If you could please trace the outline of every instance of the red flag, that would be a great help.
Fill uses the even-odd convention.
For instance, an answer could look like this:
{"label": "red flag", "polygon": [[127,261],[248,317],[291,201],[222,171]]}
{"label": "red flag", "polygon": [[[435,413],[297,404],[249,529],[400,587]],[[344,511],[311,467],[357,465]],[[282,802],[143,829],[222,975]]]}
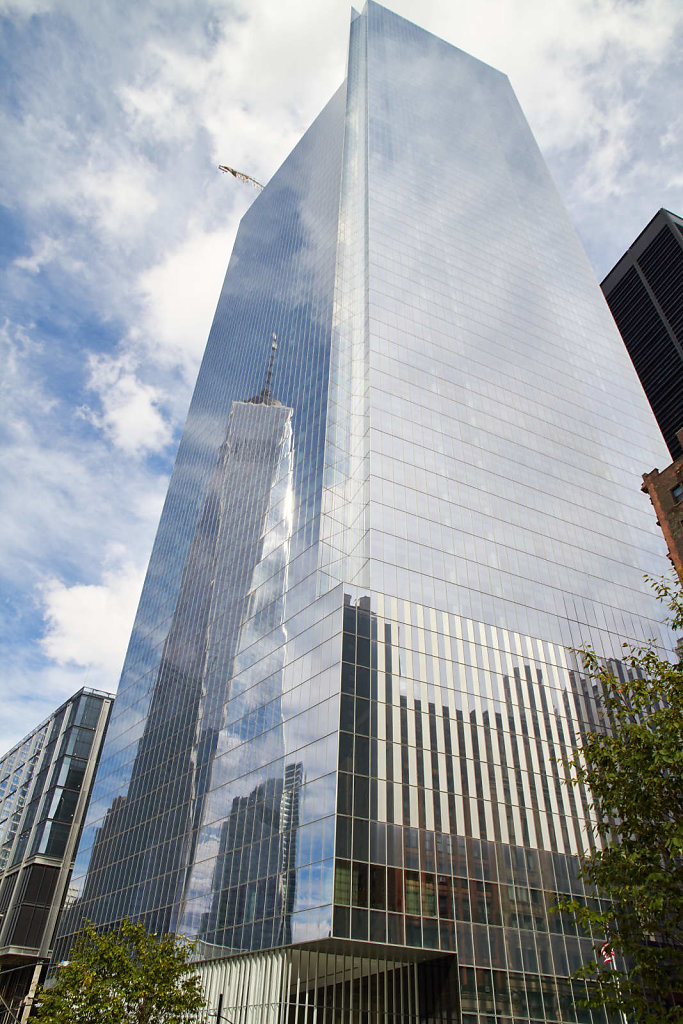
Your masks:
{"label": "red flag", "polygon": [[606,964],[615,962],[615,955],[613,950],[609,942],[605,942],[602,946],[600,951],[602,955],[603,961]]}

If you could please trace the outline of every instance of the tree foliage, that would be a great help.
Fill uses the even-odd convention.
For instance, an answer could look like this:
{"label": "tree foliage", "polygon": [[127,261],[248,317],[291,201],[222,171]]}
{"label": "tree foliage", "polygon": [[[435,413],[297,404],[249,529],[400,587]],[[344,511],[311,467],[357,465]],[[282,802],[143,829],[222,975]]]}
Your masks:
{"label": "tree foliage", "polygon": [[174,935],[155,936],[148,933],[142,924],[125,920],[117,930],[101,933],[90,925],[79,935],[71,952],[71,959],[61,967],[55,987],[41,990],[37,998],[37,1019],[48,1024],[178,1024],[188,1024],[197,1020],[204,1005],[199,979],[189,960],[193,947],[191,943]]}
{"label": "tree foliage", "polygon": [[[577,785],[588,786],[597,820],[595,849],[583,858],[582,873],[588,888],[595,888],[602,901],[562,900],[561,909],[573,913],[580,927],[604,938],[596,946],[596,958],[582,968],[578,975],[599,980],[588,1005],[620,1011],[637,1024],[671,1024],[683,1021],[683,663],[675,664],[661,657],[653,644],[638,649],[625,644],[624,662],[631,678],[624,681],[589,648],[581,652],[602,712],[604,730],[587,733],[571,761]],[[675,629],[683,628],[683,596],[680,590],[660,581],[650,581],[669,611],[668,622]],[[615,962],[605,962],[600,948],[605,941],[618,957]]]}

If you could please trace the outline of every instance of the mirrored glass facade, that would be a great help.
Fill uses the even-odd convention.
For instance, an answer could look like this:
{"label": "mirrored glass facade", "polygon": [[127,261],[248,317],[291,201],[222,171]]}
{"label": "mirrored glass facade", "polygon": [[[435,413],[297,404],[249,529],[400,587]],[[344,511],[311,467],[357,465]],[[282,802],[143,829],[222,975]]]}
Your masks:
{"label": "mirrored glass facade", "polygon": [[606,305],[505,76],[373,3],[352,18],[347,79],[242,220],[201,368],[144,588],[77,864],[80,896],[62,922],[61,956],[83,917],[107,927],[127,915],[198,938],[214,1012],[247,1019],[373,1020],[592,1019],[571,1007],[578,988],[568,980],[593,941],[548,910],[559,891],[590,899],[577,875],[577,853],[591,841],[587,795],[568,785],[560,758],[596,719],[593,692],[571,650],[589,642],[606,657],[619,659],[623,640],[662,637],[659,609],[642,577],[666,569],[663,546],[640,486],[640,470],[662,460],[663,442]]}

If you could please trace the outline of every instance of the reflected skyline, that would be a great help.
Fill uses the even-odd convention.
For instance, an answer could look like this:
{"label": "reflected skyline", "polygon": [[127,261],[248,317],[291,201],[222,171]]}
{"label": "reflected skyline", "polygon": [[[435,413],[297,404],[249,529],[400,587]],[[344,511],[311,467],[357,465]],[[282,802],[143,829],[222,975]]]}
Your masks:
{"label": "reflected skyline", "polygon": [[202,925],[199,938],[206,956],[221,952],[290,944],[291,940],[291,915],[294,908],[296,881],[295,859],[301,785],[303,781],[303,765],[286,766],[284,779],[276,777],[266,781],[245,797],[236,797],[221,830],[219,851],[212,883],[213,899],[211,908]]}
{"label": "reflected skyline", "polygon": [[[117,799],[98,834],[83,892],[83,905],[96,907],[97,922],[142,916],[150,929],[163,933],[177,929],[194,860],[197,839],[224,723],[226,706],[233,694],[234,661],[241,647],[246,649],[261,636],[279,630],[275,643],[284,658],[284,598],[291,515],[292,412],[271,395],[276,343],[274,339],[262,389],[246,402],[234,402],[183,572],[178,600],[163,651],[145,729],[135,758],[127,795]],[[117,878],[113,865],[134,883],[126,890],[110,896]],[[71,908],[71,916],[82,911],[81,903]]]}

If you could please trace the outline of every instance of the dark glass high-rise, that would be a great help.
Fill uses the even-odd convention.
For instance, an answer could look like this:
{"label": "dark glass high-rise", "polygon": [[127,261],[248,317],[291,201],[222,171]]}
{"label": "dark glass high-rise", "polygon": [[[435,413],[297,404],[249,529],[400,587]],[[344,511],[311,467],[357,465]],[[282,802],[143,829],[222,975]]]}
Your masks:
{"label": "dark glass high-rise", "polygon": [[587,794],[567,784],[561,758],[596,720],[593,692],[572,649],[586,643],[617,660],[626,638],[662,637],[659,608],[641,577],[665,568],[662,544],[639,486],[640,467],[661,461],[662,441],[614,323],[505,76],[370,1],[352,20],[347,79],[243,218],[208,342],[150,563],[78,862],[81,895],[61,929],[63,954],[82,916],[109,927],[128,914],[197,938],[211,1011],[228,1020],[393,1020],[570,1019],[582,986],[568,980],[592,944],[549,910],[558,891],[592,899],[577,874],[577,855],[591,839]]}
{"label": "dark glass high-rise", "polygon": [[71,903],[69,883],[78,841],[83,824],[113,700],[112,694],[84,687],[67,700],[0,759],[0,1024],[21,1024],[29,1019],[38,986],[42,981],[52,948],[60,908]]}
{"label": "dark glass high-rise", "polygon": [[683,219],[664,209],[660,209],[605,278],[601,286],[662,432],[672,459],[683,457],[683,447],[677,433],[683,428]]}

